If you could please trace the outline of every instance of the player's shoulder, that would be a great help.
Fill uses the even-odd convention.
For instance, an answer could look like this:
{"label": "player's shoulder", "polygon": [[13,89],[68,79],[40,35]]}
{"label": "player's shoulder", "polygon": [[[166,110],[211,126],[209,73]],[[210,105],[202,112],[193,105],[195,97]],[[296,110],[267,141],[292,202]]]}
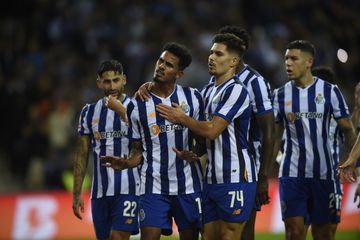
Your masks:
{"label": "player's shoulder", "polygon": [[92,108],[96,108],[94,107],[99,104],[103,104],[103,98],[99,99],[98,101],[90,103],[85,103],[85,104],[82,108],[82,112],[84,111],[88,111]]}
{"label": "player's shoulder", "polygon": [[196,88],[191,87],[187,86],[177,85],[178,90],[180,89],[184,92],[186,93],[187,92],[192,95],[197,97],[200,96],[201,96],[200,91]]}

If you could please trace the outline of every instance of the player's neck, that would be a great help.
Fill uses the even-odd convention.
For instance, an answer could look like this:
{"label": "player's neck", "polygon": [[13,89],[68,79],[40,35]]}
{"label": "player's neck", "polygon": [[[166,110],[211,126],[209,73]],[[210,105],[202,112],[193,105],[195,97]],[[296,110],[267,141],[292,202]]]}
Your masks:
{"label": "player's neck", "polygon": [[222,74],[216,75],[214,75],[216,86],[217,86],[230,79],[235,75],[235,71],[232,69],[230,69],[230,70]]}
{"label": "player's neck", "polygon": [[156,95],[163,98],[166,98],[172,94],[174,90],[175,86],[175,82],[155,82],[155,83],[151,91]]}
{"label": "player's neck", "polygon": [[314,79],[311,73],[309,72],[307,72],[304,76],[298,79],[294,80],[294,82],[296,86],[301,88],[305,88],[312,84],[314,81]]}

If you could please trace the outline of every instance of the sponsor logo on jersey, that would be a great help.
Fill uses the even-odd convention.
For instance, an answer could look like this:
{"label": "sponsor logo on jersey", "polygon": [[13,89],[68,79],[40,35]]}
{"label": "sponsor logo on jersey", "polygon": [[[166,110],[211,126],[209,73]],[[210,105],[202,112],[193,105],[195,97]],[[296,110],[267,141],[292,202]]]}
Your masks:
{"label": "sponsor logo on jersey", "polygon": [[119,138],[123,137],[127,135],[127,133],[128,132],[119,130],[117,131],[108,131],[98,132],[94,132],[94,138],[97,140],[113,138]]}
{"label": "sponsor logo on jersey", "polygon": [[181,125],[177,124],[171,124],[159,125],[155,124],[151,126],[150,129],[153,135],[157,136],[158,135],[161,133],[169,132],[175,130],[181,130],[185,129],[185,127]]}
{"label": "sponsor logo on jersey", "polygon": [[235,209],[232,214],[233,215],[239,215],[241,213],[241,209]]}
{"label": "sponsor logo on jersey", "polygon": [[288,120],[292,123],[296,120],[299,120],[304,118],[309,119],[319,119],[323,118],[324,114],[325,113],[317,112],[289,112],[287,115]]}

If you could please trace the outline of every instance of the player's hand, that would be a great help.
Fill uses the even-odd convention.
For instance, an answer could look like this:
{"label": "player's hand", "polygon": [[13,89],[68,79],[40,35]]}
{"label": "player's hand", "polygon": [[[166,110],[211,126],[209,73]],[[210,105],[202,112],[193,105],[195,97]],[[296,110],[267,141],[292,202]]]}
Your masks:
{"label": "player's hand", "polygon": [[338,175],[340,176],[341,182],[354,182],[355,180],[355,168],[356,160],[354,160],[350,158],[348,158],[344,163],[338,166]]}
{"label": "player's hand", "polygon": [[[72,207],[74,215],[79,219],[82,220],[82,219],[81,213],[82,213],[84,213],[84,204],[83,200],[81,196],[73,196],[73,200]],[[80,210],[81,212],[80,214]]]}
{"label": "player's hand", "polygon": [[129,168],[129,164],[128,160],[127,155],[124,155],[124,157],[108,156],[101,156],[100,159],[102,163],[102,166],[110,167],[114,169],[115,170],[121,170]]}
{"label": "player's hand", "polygon": [[145,82],[147,83],[142,84],[136,92],[135,91],[134,98],[139,97],[142,102],[146,101],[151,98],[150,91],[153,86],[154,83],[150,82]]}
{"label": "player's hand", "polygon": [[115,97],[110,95],[105,98],[105,105],[110,109],[114,111],[119,111],[122,109],[120,108],[125,108],[121,102],[122,101],[120,101]]}
{"label": "player's hand", "polygon": [[157,105],[156,106],[156,110],[159,112],[160,116],[164,117],[164,118],[173,123],[180,123],[180,121],[181,117],[185,114],[180,106],[176,103],[172,103],[172,107],[161,103]]}
{"label": "player's hand", "polygon": [[259,173],[259,178],[257,184],[257,188],[256,201],[258,206],[263,205],[269,204],[270,202],[270,198],[268,192],[268,179],[267,177],[260,174]]}
{"label": "player's hand", "polygon": [[126,114],[126,110],[125,106],[115,97],[110,95],[109,96],[105,98],[105,103],[106,107],[107,107],[112,110],[118,113],[123,121],[125,122],[128,127],[128,120]]}
{"label": "player's hand", "polygon": [[358,200],[358,204],[357,207],[360,208],[360,184],[357,184],[357,186],[354,197],[354,202],[355,204]]}
{"label": "player's hand", "polygon": [[187,150],[181,150],[181,151],[174,147],[172,148],[173,150],[176,154],[176,156],[180,158],[189,162],[193,162],[201,159],[200,158],[198,155],[191,151]]}

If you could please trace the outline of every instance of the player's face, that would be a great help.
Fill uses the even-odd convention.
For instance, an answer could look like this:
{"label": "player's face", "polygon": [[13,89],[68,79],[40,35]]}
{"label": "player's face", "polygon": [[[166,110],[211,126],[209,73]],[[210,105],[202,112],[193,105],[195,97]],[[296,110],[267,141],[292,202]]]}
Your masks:
{"label": "player's face", "polygon": [[219,43],[214,43],[210,51],[210,54],[208,58],[208,70],[210,75],[213,75],[218,76],[224,74],[229,71],[234,64],[234,55],[227,50],[227,46],[225,44]]}
{"label": "player's face", "polygon": [[182,75],[182,71],[179,68],[179,58],[170,52],[166,51],[164,51],[160,56],[156,63],[156,64],[153,76],[153,80],[156,82],[173,82],[177,79]]}
{"label": "player's face", "polygon": [[113,97],[120,98],[121,95],[124,90],[124,87],[126,83],[126,77],[124,74],[117,72],[111,71],[107,71],[103,73],[97,81],[98,85],[99,88],[103,90],[105,95],[107,96],[112,95]]}
{"label": "player's face", "polygon": [[307,71],[310,71],[312,64],[313,59],[309,53],[303,52],[301,50],[297,49],[287,49],[285,55],[285,63],[286,71],[287,75],[290,80],[296,80],[300,79],[304,76]]}

